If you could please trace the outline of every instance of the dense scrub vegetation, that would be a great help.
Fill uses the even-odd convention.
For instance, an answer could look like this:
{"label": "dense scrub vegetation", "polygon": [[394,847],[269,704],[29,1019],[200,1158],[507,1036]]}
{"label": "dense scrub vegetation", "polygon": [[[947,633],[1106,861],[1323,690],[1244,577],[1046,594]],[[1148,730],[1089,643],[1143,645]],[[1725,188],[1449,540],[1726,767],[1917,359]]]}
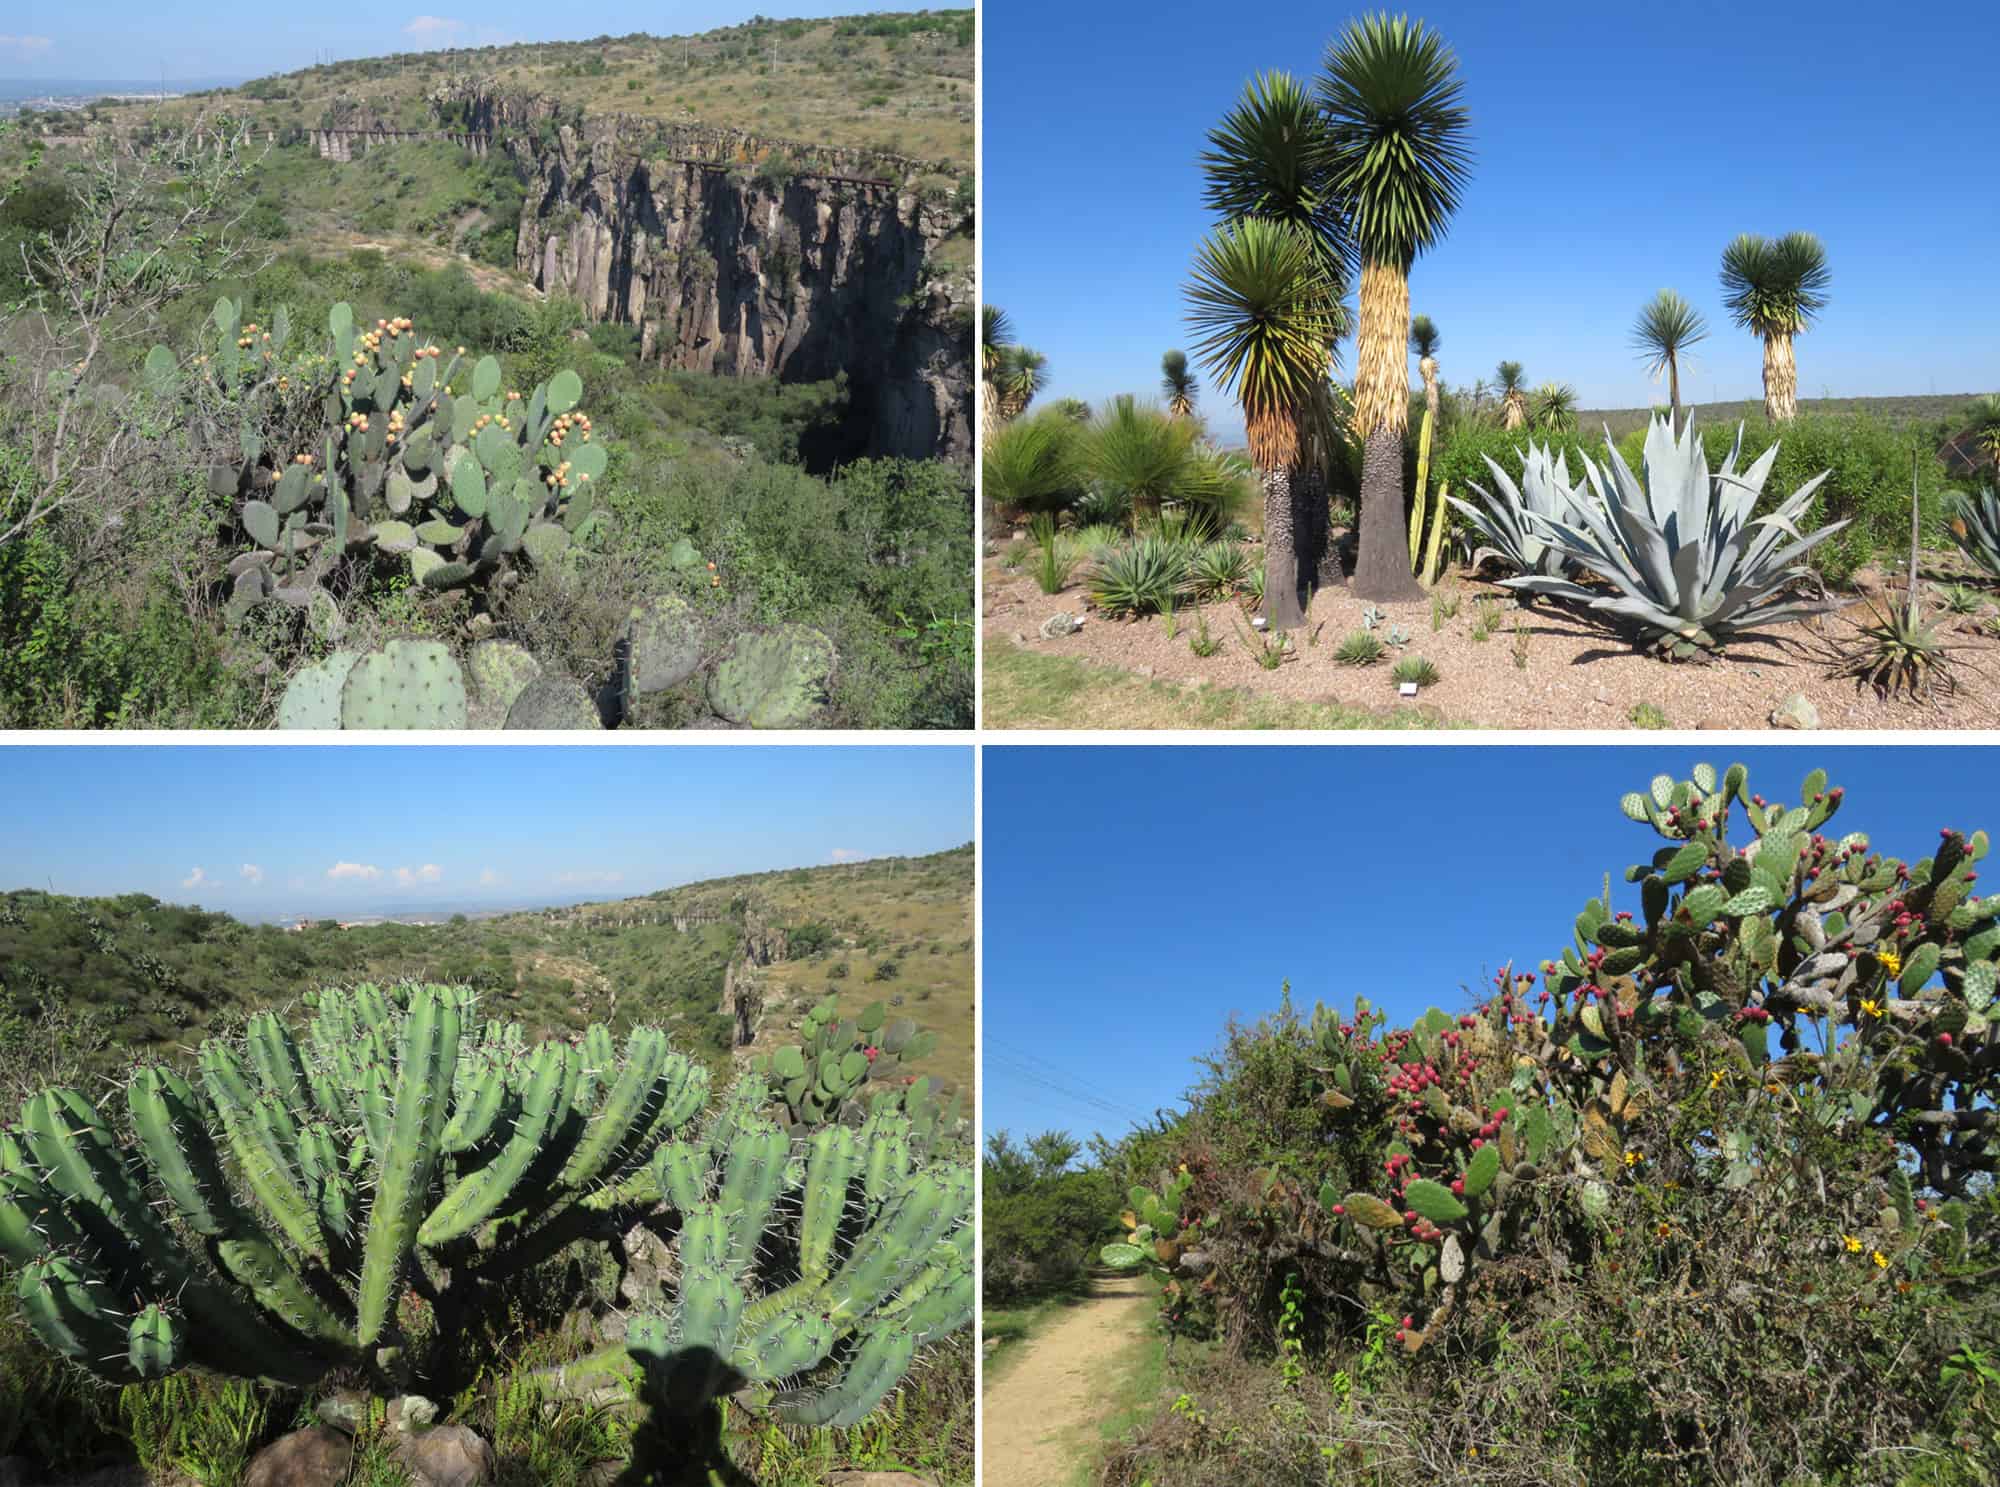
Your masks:
{"label": "dense scrub vegetation", "polygon": [[1627,795],[1622,809],[1654,838],[1624,877],[1637,891],[1592,897],[1535,970],[1503,967],[1482,999],[1397,1026],[1362,996],[1349,1012],[1322,1006],[1231,1026],[1184,1110],[1099,1151],[1094,1175],[1120,1187],[1124,1237],[1101,1251],[1106,1263],[1156,1273],[1180,1398],[1108,1454],[1101,1479],[1121,1485],[1256,1481],[1554,1483],[1989,1483],[2000,1412],[2000,1309],[1992,1283],[2000,1221],[1992,1179],[2000,897],[1976,892],[1987,836],[1947,826],[1931,856],[1905,862],[1872,849],[1841,789],[1816,770],[1791,801],[1741,770],[1700,766]]}
{"label": "dense scrub vegetation", "polygon": [[[291,676],[331,653],[397,635],[440,640],[457,652],[480,636],[507,635],[592,696],[617,692],[622,630],[636,602],[681,592],[716,640],[794,624],[827,636],[837,661],[815,688],[821,723],[861,727],[968,726],[971,716],[971,492],[962,472],[943,462],[838,459],[845,385],[738,384],[640,369],[629,327],[585,328],[578,306],[482,290],[462,265],[426,269],[365,249],[328,256],[289,246],[270,257],[254,236],[269,207],[246,156],[167,139],[134,161],[0,174],[0,236],[30,243],[31,279],[0,300],[0,708],[7,726],[266,726]],[[360,327],[392,321],[429,346],[463,348],[460,396],[483,356],[522,397],[563,377],[581,389],[594,437],[609,455],[589,520],[572,520],[561,562],[522,564],[519,579],[436,595],[386,549],[344,562],[330,591],[338,612],[271,604],[244,611],[241,568],[256,547],[241,499],[216,482],[215,467],[257,447],[321,449],[318,404],[327,326],[345,303]],[[211,312],[221,294],[244,327],[297,326],[253,400],[218,382],[188,420],[182,392],[139,372],[149,343],[164,366],[198,371],[221,352]],[[708,716],[699,678],[623,714],[644,726],[683,726]],[[488,171],[434,203],[437,214],[493,216],[510,209]],[[103,228],[124,275],[89,300],[64,297],[94,271]]]}

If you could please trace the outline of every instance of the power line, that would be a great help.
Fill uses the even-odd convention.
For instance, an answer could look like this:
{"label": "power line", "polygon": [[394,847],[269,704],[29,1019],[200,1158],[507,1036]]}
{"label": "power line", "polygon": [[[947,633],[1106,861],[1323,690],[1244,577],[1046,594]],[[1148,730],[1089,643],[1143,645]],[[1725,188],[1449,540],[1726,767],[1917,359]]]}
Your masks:
{"label": "power line", "polygon": [[1059,1096],[1070,1103],[1095,1110],[1125,1121],[1133,1120],[1130,1110],[1085,1090],[1051,1077],[1006,1054],[997,1052],[989,1046],[985,1054],[990,1073],[997,1068],[1009,1077],[1035,1085]]}

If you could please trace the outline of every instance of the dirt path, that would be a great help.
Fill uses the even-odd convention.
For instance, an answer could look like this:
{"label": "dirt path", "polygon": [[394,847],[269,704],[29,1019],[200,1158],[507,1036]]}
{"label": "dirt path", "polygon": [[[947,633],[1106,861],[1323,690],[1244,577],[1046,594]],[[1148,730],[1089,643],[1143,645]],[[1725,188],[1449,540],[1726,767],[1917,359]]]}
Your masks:
{"label": "dirt path", "polygon": [[1049,1325],[1016,1346],[1022,1351],[984,1391],[981,1426],[984,1487],[1068,1487],[1082,1461],[1097,1448],[1097,1428],[1109,1400],[1138,1362],[1136,1347],[1150,1302],[1139,1275],[1098,1276],[1089,1300],[1065,1310]]}

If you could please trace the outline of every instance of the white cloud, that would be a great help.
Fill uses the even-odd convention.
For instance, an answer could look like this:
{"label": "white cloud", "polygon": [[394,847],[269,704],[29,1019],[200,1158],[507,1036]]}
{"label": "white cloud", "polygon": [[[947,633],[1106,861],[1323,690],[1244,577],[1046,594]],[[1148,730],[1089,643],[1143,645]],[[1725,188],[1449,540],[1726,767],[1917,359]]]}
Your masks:
{"label": "white cloud", "polygon": [[193,888],[209,884],[211,880],[207,878],[204,869],[196,865],[189,876],[181,880],[181,887],[186,888]]}
{"label": "white cloud", "polygon": [[261,885],[265,877],[264,870],[258,865],[245,863],[240,868],[240,876],[254,885]]}
{"label": "white cloud", "polygon": [[24,59],[31,58],[49,50],[53,44],[51,38],[42,36],[0,34],[0,52],[14,53]]}
{"label": "white cloud", "polygon": [[325,876],[330,880],[358,880],[371,881],[381,877],[381,871],[377,866],[341,861],[327,870]]}
{"label": "white cloud", "polygon": [[478,881],[481,886],[495,886],[505,882],[504,875],[496,870],[490,868],[481,871]]}
{"label": "white cloud", "polygon": [[559,884],[571,886],[601,886],[618,883],[622,878],[622,873],[615,871],[570,871],[559,874],[556,880]]}
{"label": "white cloud", "polygon": [[435,864],[425,864],[417,868],[400,866],[393,871],[398,887],[412,887],[419,883],[435,883],[442,879],[442,868]]}
{"label": "white cloud", "polygon": [[830,861],[837,864],[859,862],[867,859],[868,854],[854,849],[838,847],[833,849],[830,854]]}
{"label": "white cloud", "polygon": [[416,17],[403,28],[405,33],[421,42],[437,46],[449,46],[455,44],[456,38],[465,28],[464,23],[455,19],[426,15]]}

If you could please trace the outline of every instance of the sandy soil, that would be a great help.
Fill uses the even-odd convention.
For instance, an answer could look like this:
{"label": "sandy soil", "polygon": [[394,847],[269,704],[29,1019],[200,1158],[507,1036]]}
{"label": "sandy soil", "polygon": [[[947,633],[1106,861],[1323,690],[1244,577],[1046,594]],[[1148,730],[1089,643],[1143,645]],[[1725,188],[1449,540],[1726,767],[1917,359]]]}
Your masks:
{"label": "sandy soil", "polygon": [[[1769,729],[1771,712],[1795,692],[1805,695],[1826,729],[1986,729],[2000,726],[2000,638],[1975,632],[1952,616],[1937,616],[1940,633],[1961,665],[1958,694],[1925,702],[1885,701],[1848,680],[1830,679],[1824,655],[1829,641],[1844,641],[1869,614],[1864,604],[1818,623],[1785,626],[1768,641],[1740,642],[1713,664],[1669,663],[1635,650],[1627,633],[1605,628],[1586,611],[1545,601],[1522,608],[1514,592],[1482,581],[1447,576],[1439,592],[1459,595],[1458,611],[1435,631],[1429,602],[1380,605],[1387,622],[1409,632],[1405,655],[1421,655],[1437,666],[1441,680],[1421,692],[1417,704],[1447,722],[1505,729],[1613,729],[1630,727],[1633,708],[1649,702],[1677,729]],[[1088,612],[1082,631],[1051,640],[1039,635],[1040,624],[1056,611],[1087,614],[1083,567],[1060,594],[1044,595],[1027,572],[1012,574],[988,560],[984,632],[988,646],[1016,644],[1033,653],[1068,655],[1168,681],[1237,688],[1266,697],[1388,711],[1399,704],[1390,669],[1397,652],[1368,667],[1336,663],[1332,651],[1344,635],[1359,628],[1364,604],[1343,587],[1317,594],[1293,658],[1269,672],[1253,658],[1249,614],[1234,601],[1181,609],[1172,640],[1161,616],[1129,623]],[[1499,625],[1484,642],[1473,639],[1481,597],[1499,604]],[[1207,659],[1194,655],[1188,642],[1202,619],[1222,649]]]}
{"label": "sandy soil", "polygon": [[1098,1443],[1097,1428],[1108,1396],[1134,1361],[1131,1343],[1139,1337],[1150,1302],[1138,1275],[1097,1277],[1090,1300],[1061,1312],[1045,1329],[1014,1345],[1022,1351],[985,1390],[981,1410],[982,1480],[984,1487],[1067,1487]]}

